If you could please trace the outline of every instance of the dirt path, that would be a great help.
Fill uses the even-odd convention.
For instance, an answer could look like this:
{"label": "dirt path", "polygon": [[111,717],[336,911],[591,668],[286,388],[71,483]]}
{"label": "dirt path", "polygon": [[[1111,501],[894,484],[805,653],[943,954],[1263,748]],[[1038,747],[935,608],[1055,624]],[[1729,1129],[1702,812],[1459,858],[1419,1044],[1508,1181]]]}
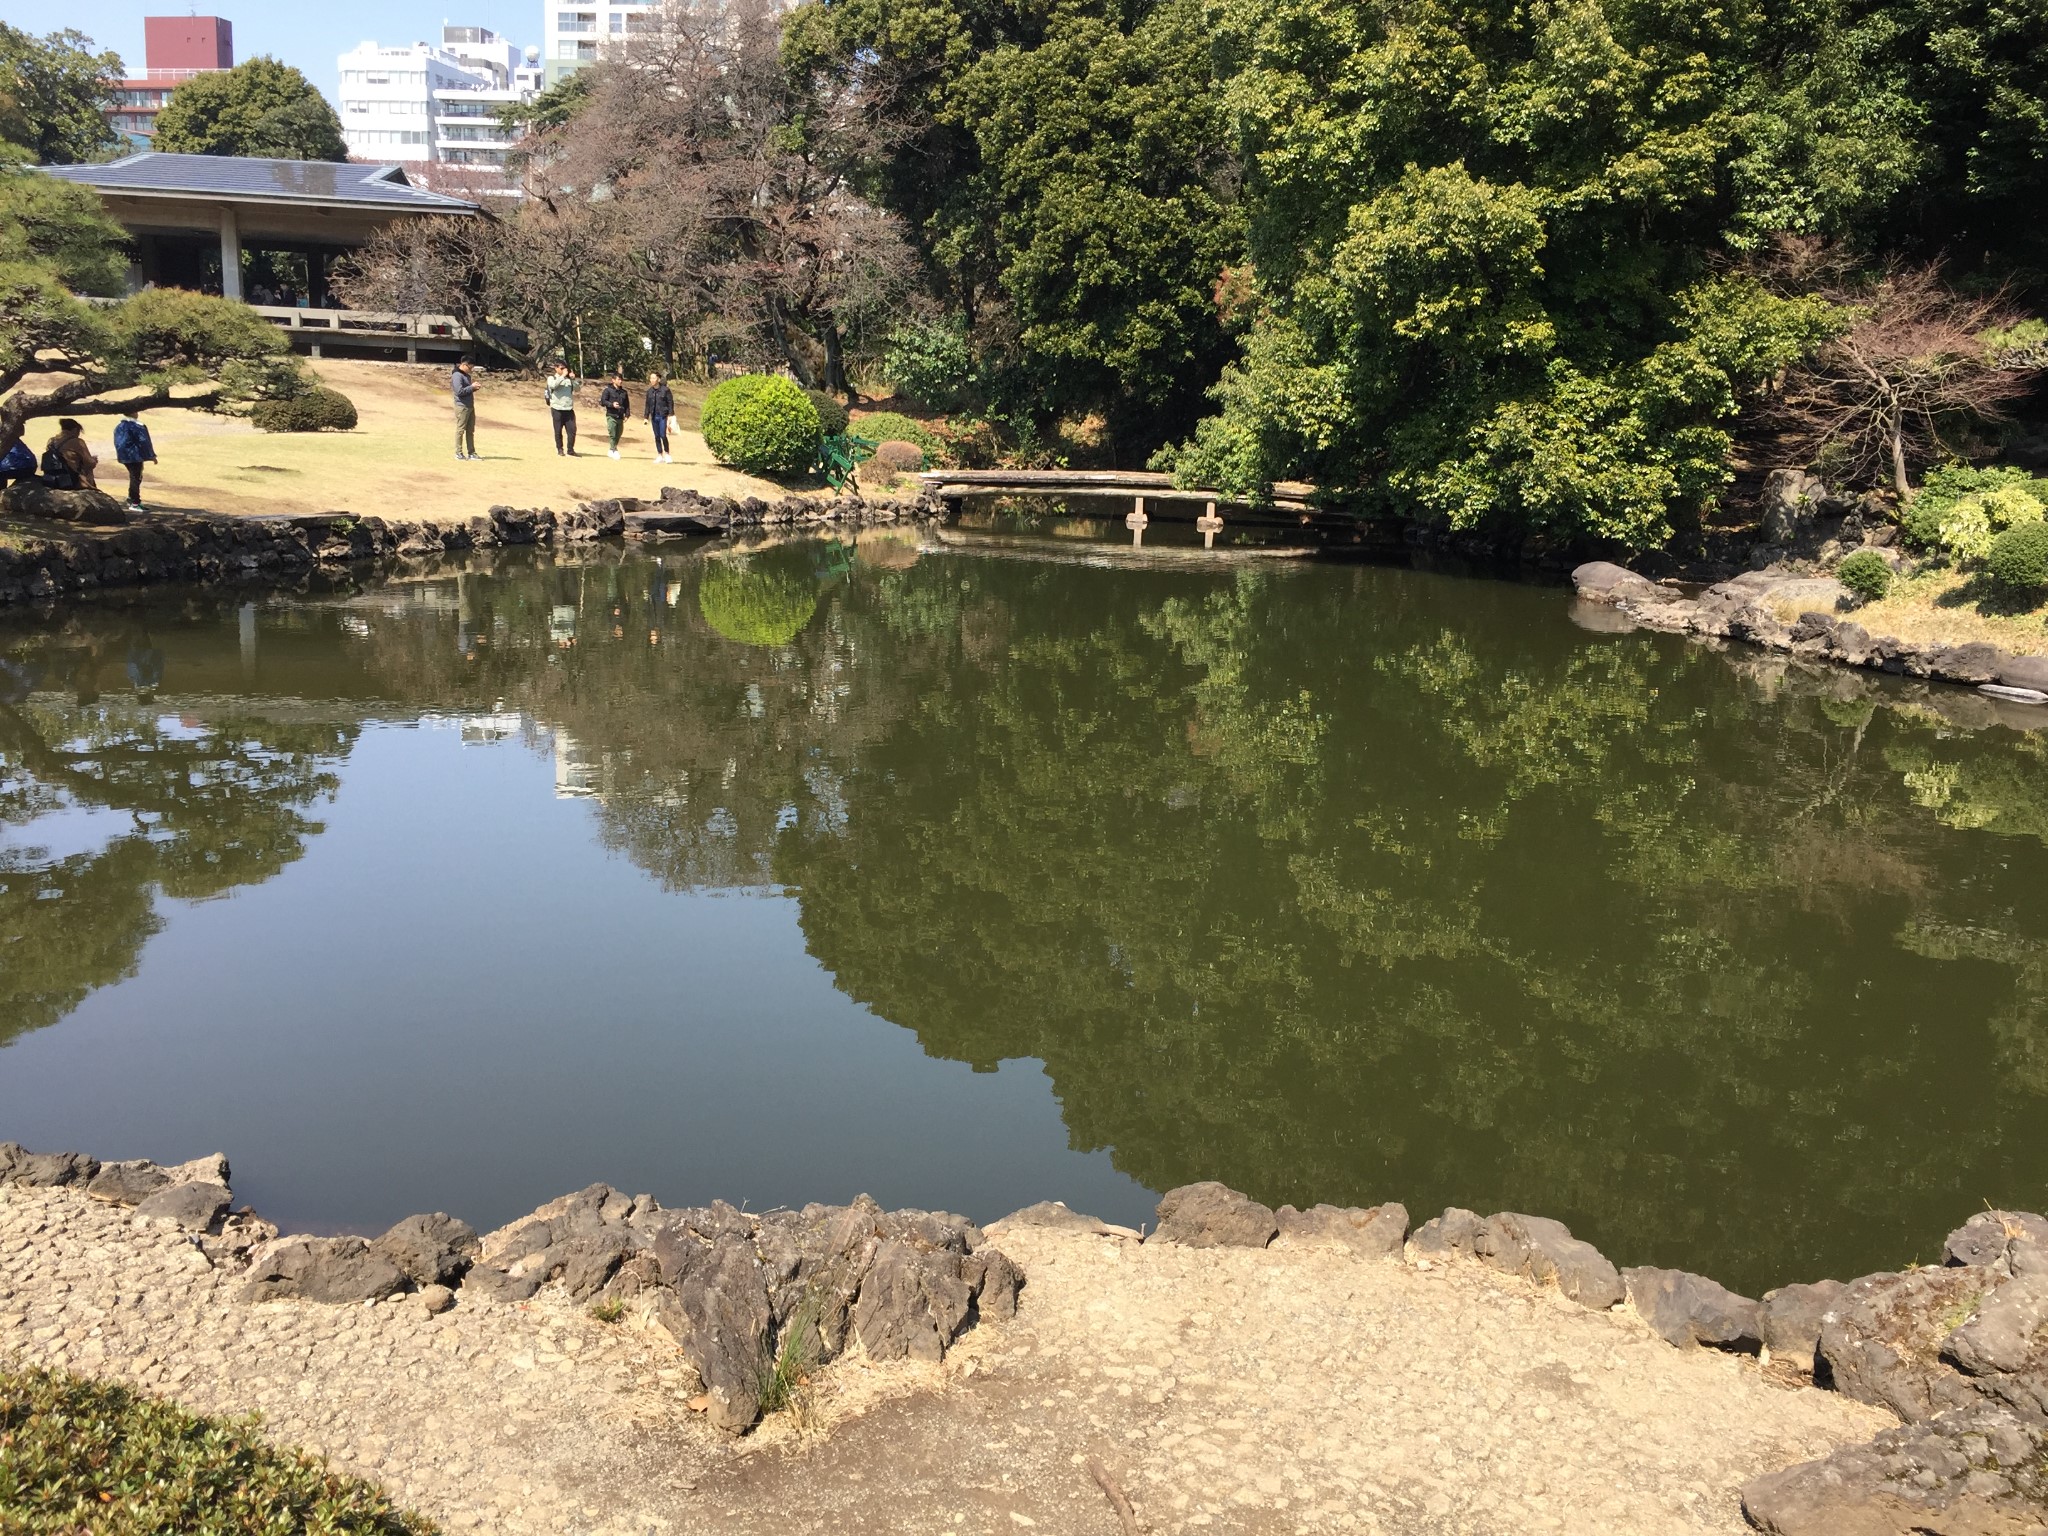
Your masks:
{"label": "dirt path", "polygon": [[[696,489],[707,495],[781,497],[785,488],[718,466],[695,430],[671,432],[672,464],[655,464],[647,424],[636,416],[628,424],[619,462],[606,457],[604,418],[595,406],[596,386],[587,387],[579,407],[579,458],[558,457],[536,383],[487,371],[477,381],[477,462],[454,460],[452,411],[443,368],[325,359],[313,365],[324,382],[348,395],[358,408],[359,426],[348,433],[279,434],[259,432],[245,420],[191,411],[153,411],[146,416],[159,457],[146,479],[145,503],[153,508],[249,515],[346,513],[426,520],[466,520],[497,504],[566,511],[583,501],[621,496],[654,499],[664,484]],[[96,418],[87,435],[105,465],[112,465],[111,418]],[[701,388],[685,387],[686,418],[694,427]],[[120,492],[126,481],[107,469],[102,486]]]}
{"label": "dirt path", "polygon": [[1748,1477],[1864,1439],[1891,1419],[1839,1396],[1767,1382],[1752,1361],[1672,1349],[1631,1318],[1595,1313],[1479,1266],[1371,1260],[1329,1249],[1189,1250],[1067,1231],[1025,1228],[1000,1239],[1029,1276],[1018,1320],[971,1331],[939,1367],[835,1364],[820,1383],[819,1429],[800,1437],[778,1421],[741,1444],[720,1440],[683,1404],[667,1337],[631,1318],[610,1326],[545,1298],[520,1308],[469,1302],[430,1318],[416,1297],[365,1307],[234,1303],[235,1275],[213,1269],[187,1239],[65,1190],[0,1189],[0,1354],[128,1380],[210,1412],[261,1410],[271,1433],[372,1477],[452,1528],[508,1533],[1039,1532],[1118,1536],[1125,1528],[1090,1466],[1100,1464],[1145,1531],[1626,1532],[1631,1536],[1744,1530],[1734,1489]]}

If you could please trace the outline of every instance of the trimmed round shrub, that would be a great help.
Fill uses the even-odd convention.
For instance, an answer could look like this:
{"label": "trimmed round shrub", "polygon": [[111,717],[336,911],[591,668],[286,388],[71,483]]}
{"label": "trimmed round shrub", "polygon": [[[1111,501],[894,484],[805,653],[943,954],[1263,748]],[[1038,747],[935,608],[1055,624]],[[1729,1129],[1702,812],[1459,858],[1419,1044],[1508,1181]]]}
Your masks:
{"label": "trimmed round shrub", "polygon": [[744,645],[784,646],[806,627],[817,610],[816,586],[790,570],[761,567],[743,558],[708,561],[698,588],[698,607],[707,624],[721,636]]}
{"label": "trimmed round shrub", "polygon": [[1849,591],[1863,602],[1876,602],[1887,595],[1893,579],[1893,570],[1875,550],[1863,549],[1850,554],[1840,563],[1835,575]]}
{"label": "trimmed round shrub", "polygon": [[913,444],[922,452],[924,461],[918,468],[928,468],[945,461],[948,455],[947,442],[922,423],[896,412],[877,412],[859,417],[852,422],[851,432],[870,442],[902,441]]}
{"label": "trimmed round shrub", "polygon": [[2048,587],[2048,523],[2033,521],[2010,527],[1993,541],[1986,559],[1987,573],[1999,587],[2013,593],[2029,593]]}
{"label": "trimmed round shrub", "polygon": [[818,408],[802,389],[791,380],[771,375],[747,375],[721,382],[705,397],[699,428],[716,461],[757,475],[792,474],[809,470],[816,461],[821,433]]}
{"label": "trimmed round shrub", "polygon": [[347,396],[331,388],[317,387],[302,393],[283,398],[259,401],[250,412],[251,421],[259,429],[272,432],[311,432],[328,430],[347,431],[355,429],[358,423],[357,410]]}
{"label": "trimmed round shrub", "polygon": [[806,390],[806,394],[818,412],[820,436],[825,437],[840,436],[848,430],[849,413],[845,404],[831,393],[815,390]]}
{"label": "trimmed round shrub", "polygon": [[893,438],[877,445],[873,461],[881,471],[891,474],[917,473],[925,467],[925,456],[923,450],[913,443]]}

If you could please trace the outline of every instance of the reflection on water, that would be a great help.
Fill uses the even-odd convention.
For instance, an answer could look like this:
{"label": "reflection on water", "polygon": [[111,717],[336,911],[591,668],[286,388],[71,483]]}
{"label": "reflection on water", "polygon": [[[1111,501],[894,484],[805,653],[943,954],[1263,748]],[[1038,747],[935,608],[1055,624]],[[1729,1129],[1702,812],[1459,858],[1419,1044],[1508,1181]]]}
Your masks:
{"label": "reflection on water", "polygon": [[366,1223],[434,1205],[491,1220],[596,1177],[684,1198],[833,1199],[858,1189],[984,1216],[1047,1195],[1133,1219],[1154,1189],[1215,1176],[1267,1199],[1515,1207],[1560,1216],[1625,1262],[1681,1263],[1748,1287],[1901,1263],[1983,1202],[2040,1206],[2048,1153],[2037,1127],[2048,1091],[2048,747],[2023,712],[1571,624],[1558,593],[1410,571],[1158,551],[1127,562],[1012,557],[1017,527],[935,543],[905,532],[763,548],[500,561],[329,601],[170,601],[0,632],[0,1108],[0,1135],[124,1156],[226,1149],[279,1186],[258,1204],[313,1224]]}

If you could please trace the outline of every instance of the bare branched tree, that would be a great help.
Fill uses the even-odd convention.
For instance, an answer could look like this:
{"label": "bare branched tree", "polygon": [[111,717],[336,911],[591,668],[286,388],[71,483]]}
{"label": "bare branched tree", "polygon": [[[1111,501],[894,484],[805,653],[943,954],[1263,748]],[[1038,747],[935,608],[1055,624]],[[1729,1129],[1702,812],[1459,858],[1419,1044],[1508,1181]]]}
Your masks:
{"label": "bare branched tree", "polygon": [[2038,366],[2021,351],[1996,349],[1992,337],[2011,330],[2026,318],[2005,291],[1971,295],[1949,286],[1938,263],[1888,269],[1872,281],[1851,285],[1837,273],[1816,269],[1824,295],[1854,313],[1853,321],[1806,362],[1789,371],[1772,406],[1777,419],[1812,457],[1841,454],[1849,479],[1874,483],[1888,479],[1902,501],[1912,499],[1912,470],[1955,453],[1959,430],[2004,419],[2011,404],[2031,391]]}

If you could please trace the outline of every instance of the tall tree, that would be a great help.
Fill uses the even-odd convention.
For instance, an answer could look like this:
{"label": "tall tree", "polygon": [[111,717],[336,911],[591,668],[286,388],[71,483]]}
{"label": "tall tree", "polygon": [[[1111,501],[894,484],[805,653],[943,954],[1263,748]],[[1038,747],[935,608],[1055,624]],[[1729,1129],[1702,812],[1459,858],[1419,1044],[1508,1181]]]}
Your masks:
{"label": "tall tree", "polygon": [[1496,13],[1447,0],[1297,0],[1283,7],[1233,0],[1221,12],[1228,99],[1241,136],[1260,307],[1241,363],[1218,386],[1222,406],[1177,465],[1183,475],[1248,490],[1287,473],[1373,490],[1381,500],[1464,528],[1484,523],[1649,545],[1710,502],[1727,479],[1728,425],[1748,393],[1831,333],[1843,318],[1824,301],[1779,293],[1730,269],[1729,258],[1795,218],[1810,228],[1841,224],[1846,210],[1825,204],[1776,211],[1744,199],[1746,184],[1780,187],[1822,162],[1836,186],[1857,187],[1892,173],[1824,81],[1797,125],[1773,107],[1775,31],[1761,8],[1586,0]]}
{"label": "tall tree", "polygon": [[115,104],[115,86],[126,74],[120,57],[112,51],[93,52],[92,40],[76,30],[67,29],[38,38],[0,21],[0,155],[43,164],[75,163],[99,159],[122,142],[104,114]]}
{"label": "tall tree", "polygon": [[1029,6],[838,0],[801,6],[791,17],[786,53],[792,68],[847,94],[874,123],[873,154],[859,169],[863,190],[902,217],[941,299],[971,330],[994,390],[1010,408],[1040,415],[1103,408],[1119,416],[1186,420],[1228,350],[1210,292],[1221,271],[1243,250],[1226,116],[1209,69],[1210,38],[1202,7],[1193,0]]}
{"label": "tall tree", "polygon": [[198,74],[176,86],[157,120],[153,146],[163,152],[290,159],[343,161],[349,158],[339,118],[324,96],[298,69],[261,55],[227,71]]}

